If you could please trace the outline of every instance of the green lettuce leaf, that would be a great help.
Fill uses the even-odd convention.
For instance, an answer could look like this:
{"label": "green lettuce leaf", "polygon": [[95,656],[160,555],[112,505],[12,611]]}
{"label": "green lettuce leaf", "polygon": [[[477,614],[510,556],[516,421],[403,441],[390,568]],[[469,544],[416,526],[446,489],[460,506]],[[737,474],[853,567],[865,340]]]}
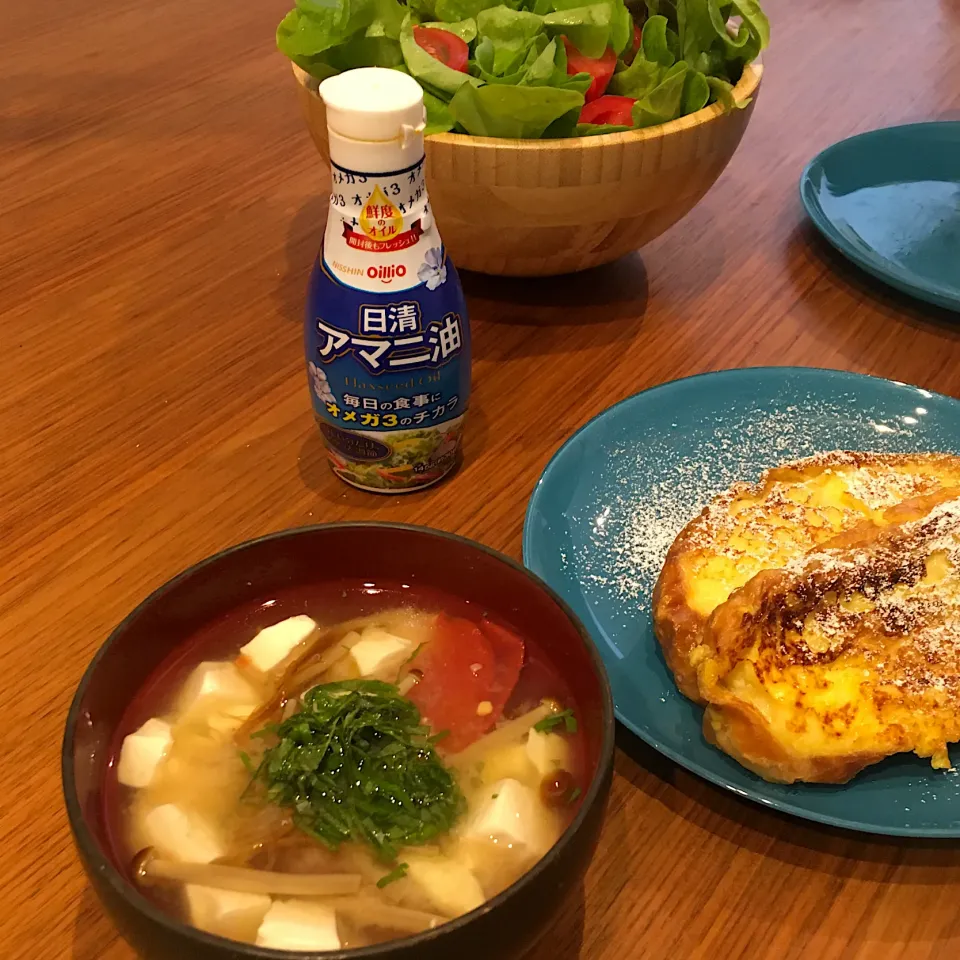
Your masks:
{"label": "green lettuce leaf", "polygon": [[[584,0],[549,0],[549,8],[544,15],[555,12],[560,12],[585,6],[591,4],[585,4]],[[606,0],[596,0],[596,2],[606,2]]]}
{"label": "green lettuce leaf", "polygon": [[576,89],[583,94],[589,86],[589,82],[584,86],[578,85],[576,77],[587,77],[588,81],[592,80],[587,74],[568,75],[566,50],[561,40],[556,38],[547,41],[543,46],[537,58],[528,66],[522,82],[532,85],[546,85],[562,88]]}
{"label": "green lettuce leaf", "polygon": [[288,57],[296,62],[310,58],[344,41],[345,37],[341,35],[333,25],[303,15],[296,8],[287,14],[278,26],[276,34],[277,48]]}
{"label": "green lettuce leaf", "polygon": [[661,82],[642,99],[635,104],[632,113],[635,127],[640,128],[657,125],[668,122],[680,116],[688,66],[683,60],[666,71]]}
{"label": "green lettuce leaf", "polygon": [[[701,56],[707,56],[719,39],[709,12],[709,0],[677,0],[676,12],[681,53],[682,57],[690,64],[700,67],[698,61]],[[716,58],[722,62],[722,54]]]}
{"label": "green lettuce leaf", "polygon": [[562,83],[554,82],[551,86],[557,89],[571,90],[585,96],[591,85],[593,79],[591,75],[587,73],[578,73],[578,74],[566,77]]}
{"label": "green lettuce leaf", "polygon": [[[633,36],[633,17],[623,0],[597,0],[608,4],[611,13],[609,46],[619,55],[631,44]],[[546,9],[538,9],[534,12],[546,14],[574,9],[584,6],[584,0],[546,0]]]}
{"label": "green lettuce leaf", "polygon": [[486,83],[492,83],[514,85],[521,83],[529,67],[538,59],[540,51],[546,43],[546,37],[540,36],[530,43],[527,49],[521,52],[517,59],[507,64],[505,68],[509,72],[502,74],[495,73],[496,44],[489,38],[483,38],[477,43],[474,61],[471,65],[471,72]]}
{"label": "green lettuce leaf", "polygon": [[375,14],[374,18],[365,30],[365,37],[376,37],[383,36],[398,40],[402,23],[406,14],[405,8],[396,0],[375,0]]}
{"label": "green lettuce leaf", "polygon": [[453,129],[455,122],[447,103],[431,93],[424,91],[424,102],[426,113],[426,126],[424,132],[424,136],[447,132]]}
{"label": "green lettuce leaf", "polygon": [[519,7],[519,0],[436,0],[435,8],[436,12],[435,19],[447,22],[455,22],[467,19],[476,19],[482,11],[502,4],[515,9]]}
{"label": "green lettuce leaf", "polygon": [[456,22],[430,21],[421,23],[422,26],[437,29],[444,30],[457,36],[469,45],[477,36],[477,25],[475,20],[471,19],[467,19]]}
{"label": "green lettuce leaf", "polygon": [[748,25],[742,23],[735,34],[731,35],[726,27],[727,19],[721,12],[715,0],[708,0],[708,10],[710,18],[718,39],[725,46],[727,58],[744,60],[753,59],[759,52],[759,46],[754,42],[754,38]]}
{"label": "green lettuce leaf", "polygon": [[[735,0],[722,8],[717,0],[707,0],[710,18],[719,38],[725,46],[729,58],[747,62],[753,61],[768,44],[770,34],[769,21],[755,0]],[[742,21],[736,34],[732,37],[726,27],[727,19],[734,14],[739,15]]]}
{"label": "green lettuce leaf", "polygon": [[710,99],[710,88],[706,76],[697,70],[691,69],[687,71],[682,95],[680,115],[688,115],[696,112],[706,106]]}
{"label": "green lettuce leaf", "polygon": [[338,74],[340,70],[325,62],[325,55],[322,54],[316,57],[289,57],[294,62],[315,79],[320,82],[330,77]]}
{"label": "green lettuce leaf", "polygon": [[327,51],[322,56],[328,64],[341,71],[363,66],[396,67],[404,62],[400,44],[397,40],[384,36],[375,36],[371,37],[359,37]]}
{"label": "green lettuce leaf", "polygon": [[[319,18],[298,9],[291,12],[281,24],[277,34],[278,45],[291,59],[319,81],[342,71],[363,66],[395,67],[404,61],[398,39],[403,10],[397,0],[374,0],[362,6],[354,5],[350,17],[345,21],[339,20],[326,8],[328,16]],[[362,24],[370,17],[364,28],[347,34],[347,39],[330,46],[330,42],[358,23]],[[291,49],[316,50],[312,54],[290,53]]]}
{"label": "green lettuce leaf", "polygon": [[552,41],[555,45],[554,72],[549,85],[562,89],[569,89],[585,95],[592,83],[593,79],[589,73],[583,72],[572,75],[568,73],[568,62],[566,48],[560,38],[556,38]]}
{"label": "green lettuce leaf", "polygon": [[732,11],[740,16],[743,22],[757,38],[761,50],[766,48],[770,41],[770,27],[769,20],[757,0],[733,0],[731,7]]}
{"label": "green lettuce leaf", "polygon": [[542,86],[512,86],[491,84],[479,87],[462,85],[449,104],[450,112],[459,126],[471,135],[517,139],[540,139],[555,124],[573,114],[572,129],[584,101],[583,95],[574,91]]}
{"label": "green lettuce leaf", "polygon": [[610,45],[619,57],[632,45],[634,23],[632,15],[622,0],[611,0],[611,24]]}
{"label": "green lettuce leaf", "polygon": [[[738,73],[737,65],[754,60],[769,43],[769,21],[755,0],[676,0],[676,14],[682,58],[708,76],[718,76],[728,79]],[[739,15],[742,21],[735,34],[731,35],[726,25],[732,15]]]}
{"label": "green lettuce leaf", "polygon": [[[542,85],[558,85],[567,79],[566,72],[566,55],[562,43],[556,39],[551,39],[541,45],[540,40],[547,40],[541,35],[531,48],[531,52],[536,52],[536,56],[531,60],[528,53],[528,59],[519,82],[525,84],[537,86]],[[562,66],[558,67],[558,58],[562,55]]]}
{"label": "green lettuce leaf", "polygon": [[646,60],[663,67],[671,67],[674,63],[676,58],[670,49],[667,38],[668,22],[664,16],[652,16],[646,22],[642,30],[641,43],[641,49],[643,56]]}
{"label": "green lettuce leaf", "polygon": [[544,32],[536,34],[522,53],[524,59],[512,62],[505,68],[511,72],[501,74],[495,73],[494,58],[497,47],[489,37],[483,37],[477,44],[470,72],[487,83],[515,85],[549,86],[586,93],[592,80],[589,74],[568,75],[566,50],[560,38],[548,39]]}
{"label": "green lettuce leaf", "polygon": [[400,43],[405,63],[411,75],[428,91],[434,93],[442,99],[454,95],[462,85],[479,85],[480,81],[471,75],[454,70],[433,57],[417,44],[413,35],[414,24],[409,14],[404,21],[400,34]]}
{"label": "green lettuce leaf", "polygon": [[409,11],[413,16],[413,19],[420,21],[432,21],[437,19],[437,14],[435,0],[406,0],[406,4]]}
{"label": "green lettuce leaf", "polygon": [[576,136],[596,136],[611,133],[628,131],[633,128],[624,125],[608,124],[604,124],[578,123],[575,129]]}
{"label": "green lettuce leaf", "polygon": [[[533,41],[542,30],[543,18],[535,14],[511,9],[503,4],[480,12],[476,20],[478,36],[488,52],[484,54],[487,59],[492,52],[492,65],[484,68],[496,75],[503,75],[515,69],[524,62]],[[477,56],[479,61],[479,42]]]}
{"label": "green lettuce leaf", "polygon": [[376,0],[299,0],[297,6],[285,16],[278,27],[276,39],[278,48],[289,57],[312,57],[344,42],[352,36],[370,26],[377,17],[379,10]]}
{"label": "green lettuce leaf", "polygon": [[602,2],[554,12],[545,16],[542,21],[549,36],[566,35],[570,41],[585,57],[598,58],[602,56],[610,42],[612,16],[610,3]]}
{"label": "green lettuce leaf", "polygon": [[545,139],[560,139],[574,136],[579,117],[582,107],[576,107],[557,118],[544,132],[542,138]]}
{"label": "green lettuce leaf", "polygon": [[708,51],[701,52],[695,59],[686,61],[695,69],[707,76],[719,76],[729,80],[729,72],[722,45],[716,44]]}
{"label": "green lettuce leaf", "polygon": [[608,93],[631,97],[635,99],[641,99],[657,86],[660,81],[663,70],[658,64],[649,62],[640,52],[635,58],[632,64],[625,69],[615,73],[608,87]]}
{"label": "green lettuce leaf", "polygon": [[559,37],[549,40],[542,34],[535,38],[524,65],[517,75],[516,83],[535,86],[549,86],[560,89],[572,90],[585,95],[593,80],[589,73],[568,74],[566,49]]}
{"label": "green lettuce leaf", "polygon": [[727,110],[745,109],[751,102],[751,97],[741,101],[735,98],[733,92],[733,85],[726,81],[715,77],[707,77],[707,82],[712,96],[712,100],[720,104]]}

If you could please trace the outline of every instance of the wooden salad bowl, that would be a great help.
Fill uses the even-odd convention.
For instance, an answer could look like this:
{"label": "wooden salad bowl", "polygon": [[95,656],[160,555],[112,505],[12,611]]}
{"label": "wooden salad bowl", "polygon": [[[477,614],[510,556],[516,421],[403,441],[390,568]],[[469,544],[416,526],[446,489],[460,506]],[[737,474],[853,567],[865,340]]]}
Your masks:
{"label": "wooden salad bowl", "polygon": [[[482,273],[512,276],[547,276],[578,271],[610,262],[652,241],[687,214],[717,180],[738,147],[752,113],[763,72],[762,64],[748,65],[733,92],[737,101],[752,100],[744,110],[727,111],[717,104],[657,127],[591,137],[550,140],[507,140],[455,134],[432,135],[426,139],[427,185],[440,233],[456,266]],[[324,105],[316,90],[319,83],[294,64],[300,103],[312,137],[324,161],[329,159]]]}

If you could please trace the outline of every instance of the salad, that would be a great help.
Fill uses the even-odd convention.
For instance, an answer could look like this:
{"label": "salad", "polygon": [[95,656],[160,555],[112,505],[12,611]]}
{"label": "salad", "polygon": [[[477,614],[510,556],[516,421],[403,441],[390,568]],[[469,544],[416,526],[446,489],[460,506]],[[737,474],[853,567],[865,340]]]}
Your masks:
{"label": "salad", "polygon": [[729,109],[746,107],[732,95],[745,65],[755,59],[769,41],[769,23],[757,0],[645,0],[633,11],[623,0],[345,0],[296,0],[296,7],[279,23],[277,47],[317,81],[352,67],[379,66],[408,72],[423,86],[428,134],[453,131],[477,136],[534,139],[601,134],[662,124],[717,102]]}

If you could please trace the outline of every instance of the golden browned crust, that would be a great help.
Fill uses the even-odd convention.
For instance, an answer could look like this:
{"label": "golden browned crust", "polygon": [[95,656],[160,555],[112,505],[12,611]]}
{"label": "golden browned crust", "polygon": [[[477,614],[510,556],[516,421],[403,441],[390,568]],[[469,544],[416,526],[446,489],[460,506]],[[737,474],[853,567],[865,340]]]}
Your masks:
{"label": "golden browned crust", "polygon": [[706,621],[687,603],[681,568],[678,558],[684,550],[683,531],[670,549],[654,589],[652,610],[654,630],[669,668],[681,693],[695,702],[703,703],[697,683],[697,673],[691,658],[692,649],[699,643]]}
{"label": "golden browned crust", "polygon": [[[960,487],[904,501],[885,512],[882,523],[865,522],[786,568],[760,572],[713,612],[705,629],[705,646],[711,651],[700,664],[698,674],[700,693],[708,702],[703,724],[706,738],[765,779],[781,782],[844,783],[869,765],[895,753],[912,751],[944,763],[947,745],[960,737]],[[853,669],[860,680],[849,700],[811,698],[797,685],[790,701],[783,700],[782,685],[796,679],[798,666],[815,689],[829,690],[828,669]],[[805,732],[809,722],[826,732],[820,752],[804,746],[790,731]],[[938,579],[930,580],[928,561],[938,554],[948,566]],[[817,630],[818,616],[831,625],[827,644]],[[763,692],[780,685],[780,700],[764,701]],[[756,704],[775,703],[776,721]],[[860,598],[861,607],[843,606],[851,598]],[[860,717],[868,717],[869,727],[860,726]]]}
{"label": "golden browned crust", "polygon": [[758,712],[744,704],[731,704],[725,710],[709,706],[705,709],[703,726],[705,738],[712,744],[735,758],[741,765],[770,782],[788,783],[801,782],[832,784],[844,784],[868,766],[886,758],[886,753],[862,753],[837,757],[817,756],[807,757],[786,751],[767,731]]}
{"label": "golden browned crust", "polygon": [[[960,457],[946,454],[885,454],[848,451],[835,451],[781,465],[766,472],[756,484],[739,484],[717,497],[683,528],[668,551],[653,593],[652,615],[654,630],[666,661],[681,692],[694,702],[705,703],[698,688],[696,662],[706,652],[703,648],[707,618],[696,611],[690,602],[691,585],[685,582],[685,566],[693,557],[708,555],[713,547],[712,529],[716,526],[718,516],[736,498],[747,496],[765,501],[779,484],[801,484],[826,472],[842,468],[865,470],[884,468],[910,475],[911,467],[916,467],[918,476],[933,489],[940,488],[942,483],[960,483]],[[832,535],[832,531],[812,529],[800,531],[796,541],[796,557],[817,546]],[[853,511],[849,522],[854,525],[863,519]]]}

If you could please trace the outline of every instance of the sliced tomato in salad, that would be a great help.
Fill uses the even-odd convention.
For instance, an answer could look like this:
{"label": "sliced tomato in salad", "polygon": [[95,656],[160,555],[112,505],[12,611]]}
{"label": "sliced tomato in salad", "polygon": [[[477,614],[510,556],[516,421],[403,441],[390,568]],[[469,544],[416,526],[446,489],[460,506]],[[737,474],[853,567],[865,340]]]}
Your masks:
{"label": "sliced tomato in salad", "polygon": [[584,56],[564,35],[563,39],[567,55],[567,75],[575,75],[579,73],[589,73],[592,79],[590,86],[585,95],[585,101],[588,103],[603,95],[614,73],[617,62],[617,56],[612,47],[608,47],[601,58],[592,58]]}
{"label": "sliced tomato in salad", "polygon": [[458,753],[493,728],[499,719],[518,679],[523,659],[523,642],[503,629],[484,621],[481,628],[468,620],[439,614],[432,641],[424,646],[409,666],[422,674],[421,679],[408,694],[434,732],[448,731],[438,745],[444,753]]}
{"label": "sliced tomato in salad", "polygon": [[467,43],[454,34],[442,29],[420,26],[413,27],[414,40],[417,44],[434,58],[454,70],[466,73],[468,68],[469,50]]}
{"label": "sliced tomato in salad", "polygon": [[580,113],[579,122],[592,124],[633,125],[632,109],[636,101],[630,97],[611,95],[605,95],[595,100],[585,104]]}

